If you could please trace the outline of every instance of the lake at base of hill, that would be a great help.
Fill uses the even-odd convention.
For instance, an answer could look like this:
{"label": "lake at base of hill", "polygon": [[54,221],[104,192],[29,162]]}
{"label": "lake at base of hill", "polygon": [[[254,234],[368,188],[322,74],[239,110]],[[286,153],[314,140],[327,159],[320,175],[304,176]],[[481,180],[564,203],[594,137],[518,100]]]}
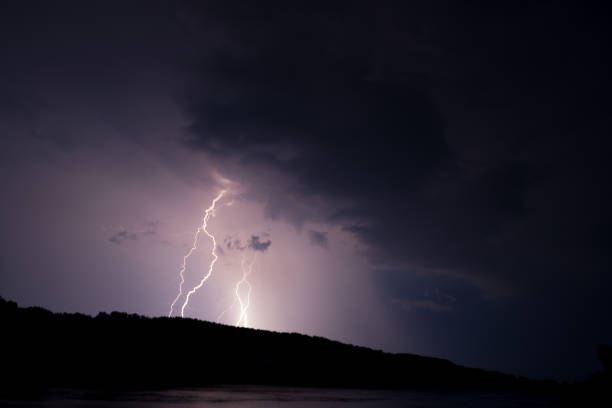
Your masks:
{"label": "lake at base of hill", "polygon": [[64,389],[53,390],[39,399],[21,400],[0,400],[0,407],[112,407],[130,407],[134,408],[149,407],[169,408],[173,407],[188,408],[205,407],[240,408],[280,407],[303,408],[334,408],[338,407],[383,408],[409,407],[414,408],[461,407],[555,407],[560,405],[554,398],[538,395],[514,393],[445,392],[372,390],[303,388],[291,387],[247,386],[216,386],[206,388],[140,392],[118,392],[114,393]]}

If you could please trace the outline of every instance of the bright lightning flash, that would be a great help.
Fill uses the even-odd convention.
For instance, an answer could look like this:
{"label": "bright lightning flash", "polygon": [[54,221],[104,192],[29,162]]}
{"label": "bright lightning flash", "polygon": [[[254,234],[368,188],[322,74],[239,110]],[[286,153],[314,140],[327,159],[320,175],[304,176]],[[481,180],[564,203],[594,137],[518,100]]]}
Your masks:
{"label": "bright lightning flash", "polygon": [[[241,263],[242,277],[236,284],[234,290],[234,299],[230,306],[221,312],[216,321],[220,322],[223,316],[228,312],[238,303],[240,307],[239,316],[235,326],[248,327],[248,316],[247,312],[250,304],[251,285],[247,278],[252,274],[254,265],[256,261],[256,254],[249,263],[245,257],[243,257]],[[246,294],[243,299],[241,288],[246,286]]]}
{"label": "bright lightning flash", "polygon": [[181,308],[181,317],[184,317],[184,312],[189,302],[191,296],[202,287],[205,282],[211,275],[218,258],[216,251],[217,247],[216,239],[207,229],[209,219],[215,215],[215,207],[218,201],[223,197],[227,190],[222,190],[212,202],[210,206],[205,211],[201,226],[196,230],[192,247],[184,257],[179,273],[180,278],[179,293],[172,303],[170,309],[168,316],[170,317],[173,313],[175,304],[183,294],[183,287],[185,280],[184,275],[188,259],[198,247],[200,233],[203,232],[211,239],[213,246],[211,251],[212,259],[207,272],[203,277],[198,285],[191,289],[186,295],[185,300]]}
{"label": "bright lightning flash", "polygon": [[[240,313],[236,326],[248,327],[248,317],[247,313],[250,303],[251,284],[248,280],[248,276],[252,273],[253,267],[257,256],[254,256],[251,262],[247,263],[245,258],[242,259],[241,265],[243,274],[241,280],[236,283],[235,290],[235,295],[240,307]],[[245,299],[241,296],[240,289],[242,286],[246,286],[246,294]]]}

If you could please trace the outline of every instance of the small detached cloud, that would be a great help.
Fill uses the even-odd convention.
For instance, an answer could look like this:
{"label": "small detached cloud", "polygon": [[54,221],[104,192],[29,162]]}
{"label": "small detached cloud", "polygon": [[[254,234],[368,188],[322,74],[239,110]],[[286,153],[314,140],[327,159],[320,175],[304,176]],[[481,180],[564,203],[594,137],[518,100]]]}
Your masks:
{"label": "small detached cloud", "polygon": [[255,235],[252,235],[248,242],[248,247],[253,250],[256,251],[264,252],[268,249],[271,244],[271,240],[268,239],[267,241],[261,241],[260,237]]}
{"label": "small detached cloud", "polygon": [[122,229],[109,238],[109,241],[113,243],[118,245],[125,241],[126,240],[134,240],[138,239],[138,234],[124,229]]}
{"label": "small detached cloud", "polygon": [[247,247],[247,246],[242,244],[241,240],[238,238],[234,238],[230,236],[229,236],[224,239],[224,245],[226,249],[231,250],[235,250],[242,251],[248,248]]}
{"label": "small detached cloud", "polygon": [[236,237],[228,236],[224,238],[224,242],[222,246],[225,250],[230,251],[238,251],[251,250],[255,251],[264,252],[268,249],[271,244],[271,239],[263,239],[269,237],[269,234],[265,233],[262,233],[258,235],[251,235],[251,237],[244,242],[241,238]]}
{"label": "small detached cloud", "polygon": [[327,232],[313,230],[309,230],[308,233],[311,245],[315,246],[319,246],[323,248],[327,248],[328,246],[328,241]]}
{"label": "small detached cloud", "polygon": [[148,237],[156,235],[158,233],[159,221],[153,220],[155,221],[148,221],[145,225],[144,229],[140,230],[129,230],[123,227],[119,227],[119,231],[115,232],[108,240],[113,243],[118,245],[122,243],[127,240],[136,240],[140,237]]}

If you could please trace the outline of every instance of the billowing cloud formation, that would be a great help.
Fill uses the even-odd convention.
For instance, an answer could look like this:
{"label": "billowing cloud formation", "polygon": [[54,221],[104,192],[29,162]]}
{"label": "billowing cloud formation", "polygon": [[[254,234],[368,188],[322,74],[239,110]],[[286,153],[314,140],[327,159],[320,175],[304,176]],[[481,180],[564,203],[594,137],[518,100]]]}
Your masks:
{"label": "billowing cloud formation", "polygon": [[[557,343],[557,352],[568,347],[558,344],[565,324],[602,320],[600,303],[610,305],[604,288],[611,284],[609,250],[612,227],[609,167],[609,120],[601,106],[609,107],[610,80],[607,65],[604,22],[583,11],[554,6],[529,7],[529,11],[513,6],[476,8],[444,1],[417,5],[412,2],[386,2],[384,7],[358,1],[329,4],[272,2],[269,7],[239,2],[227,13],[226,4],[190,8],[185,20],[193,34],[213,39],[201,60],[198,79],[182,102],[192,121],[187,133],[187,146],[213,160],[226,174],[252,187],[255,196],[266,204],[269,216],[289,220],[297,226],[328,224],[353,234],[363,245],[365,256],[376,273],[373,281],[389,290],[406,287],[413,271],[455,282],[449,292],[453,297],[464,280],[488,302],[469,311],[478,315],[485,309],[499,317],[507,315],[494,307],[504,302],[521,301],[522,310],[513,309],[514,316],[536,313],[558,331],[537,327],[542,348],[553,354],[549,344]],[[588,334],[577,334],[571,341],[573,349],[593,347]],[[413,310],[440,307],[435,300],[413,297]],[[520,330],[535,331],[520,324],[500,335],[499,345]],[[484,318],[477,328],[490,335]],[[543,361],[543,355],[533,355],[529,361]],[[551,323],[562,314],[566,323]],[[434,342],[447,337],[441,329]]]}
{"label": "billowing cloud formation", "polygon": [[[278,174],[288,178],[286,191],[271,190],[269,181],[256,187],[270,194],[264,198],[272,216],[300,220],[314,217],[352,232],[367,246],[370,261],[381,268],[412,268],[444,272],[468,278],[490,297],[511,294],[532,287],[539,270],[579,270],[583,259],[602,260],[607,235],[597,232],[610,227],[609,216],[602,223],[592,213],[611,199],[608,192],[600,196],[597,186],[607,178],[602,170],[605,157],[595,150],[586,150],[587,160],[578,159],[574,150],[555,147],[547,120],[533,120],[533,115],[550,116],[536,98],[520,99],[521,90],[533,93],[532,78],[521,73],[522,61],[532,61],[534,54],[543,72],[572,75],[562,64],[549,62],[567,59],[568,54],[552,47],[540,36],[538,18],[516,16],[515,10],[489,10],[492,21],[509,13],[521,21],[521,26],[539,40],[528,55],[523,47],[497,47],[517,40],[510,33],[494,30],[483,20],[432,25],[444,18],[434,9],[397,4],[373,12],[366,3],[351,2],[333,7],[319,4],[297,7],[284,2],[265,9],[250,3],[235,3],[230,16],[214,5],[190,10],[192,31],[221,32],[222,44],[212,43],[202,64],[200,85],[184,103],[193,120],[189,130],[188,146],[238,165],[223,167],[235,177],[253,185],[262,181],[253,175]],[[541,96],[562,114],[557,120],[584,124],[590,120],[555,102],[565,98],[546,76],[536,76],[542,83]],[[566,144],[606,143],[600,134],[572,133],[570,124],[555,127]],[[483,74],[481,56],[473,54],[475,37],[487,51],[488,68]],[[574,255],[563,259],[551,256],[560,246]],[[576,183],[576,174],[593,180],[593,188]],[[301,204],[312,207],[325,203],[324,211],[308,214]],[[595,82],[585,78],[574,78],[591,90]],[[499,74],[515,67],[512,81]],[[552,224],[566,231],[562,234],[551,233]],[[563,170],[571,161],[574,176]],[[596,270],[605,271],[605,265],[597,260]],[[530,114],[508,114],[513,108]],[[569,32],[554,31],[563,38],[570,36]],[[507,111],[494,108],[509,103]],[[464,33],[467,25],[475,34]],[[467,11],[454,10],[459,17]]]}

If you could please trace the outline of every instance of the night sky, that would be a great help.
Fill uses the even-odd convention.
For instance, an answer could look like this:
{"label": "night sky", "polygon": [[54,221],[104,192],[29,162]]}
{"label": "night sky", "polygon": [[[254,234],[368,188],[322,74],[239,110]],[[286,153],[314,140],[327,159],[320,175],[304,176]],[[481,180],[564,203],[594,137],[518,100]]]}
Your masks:
{"label": "night sky", "polygon": [[[243,259],[255,259],[249,313],[249,327],[316,335],[393,352],[406,352],[446,358],[461,364],[539,378],[579,380],[600,369],[595,347],[612,343],[610,154],[611,144],[610,16],[605,10],[550,1],[510,2],[505,6],[446,1],[256,1],[170,2],[161,1],[59,2],[6,1],[0,9],[0,295],[25,306],[38,305],[55,311],[91,313],[116,310],[153,316],[166,315],[179,287],[179,270],[206,209],[221,190],[227,190],[208,226],[218,242],[218,260],[211,278],[192,298],[184,316],[236,324],[236,307],[219,316],[232,302]],[[211,261],[211,242],[204,234],[185,271],[185,287],[196,285]]]}

